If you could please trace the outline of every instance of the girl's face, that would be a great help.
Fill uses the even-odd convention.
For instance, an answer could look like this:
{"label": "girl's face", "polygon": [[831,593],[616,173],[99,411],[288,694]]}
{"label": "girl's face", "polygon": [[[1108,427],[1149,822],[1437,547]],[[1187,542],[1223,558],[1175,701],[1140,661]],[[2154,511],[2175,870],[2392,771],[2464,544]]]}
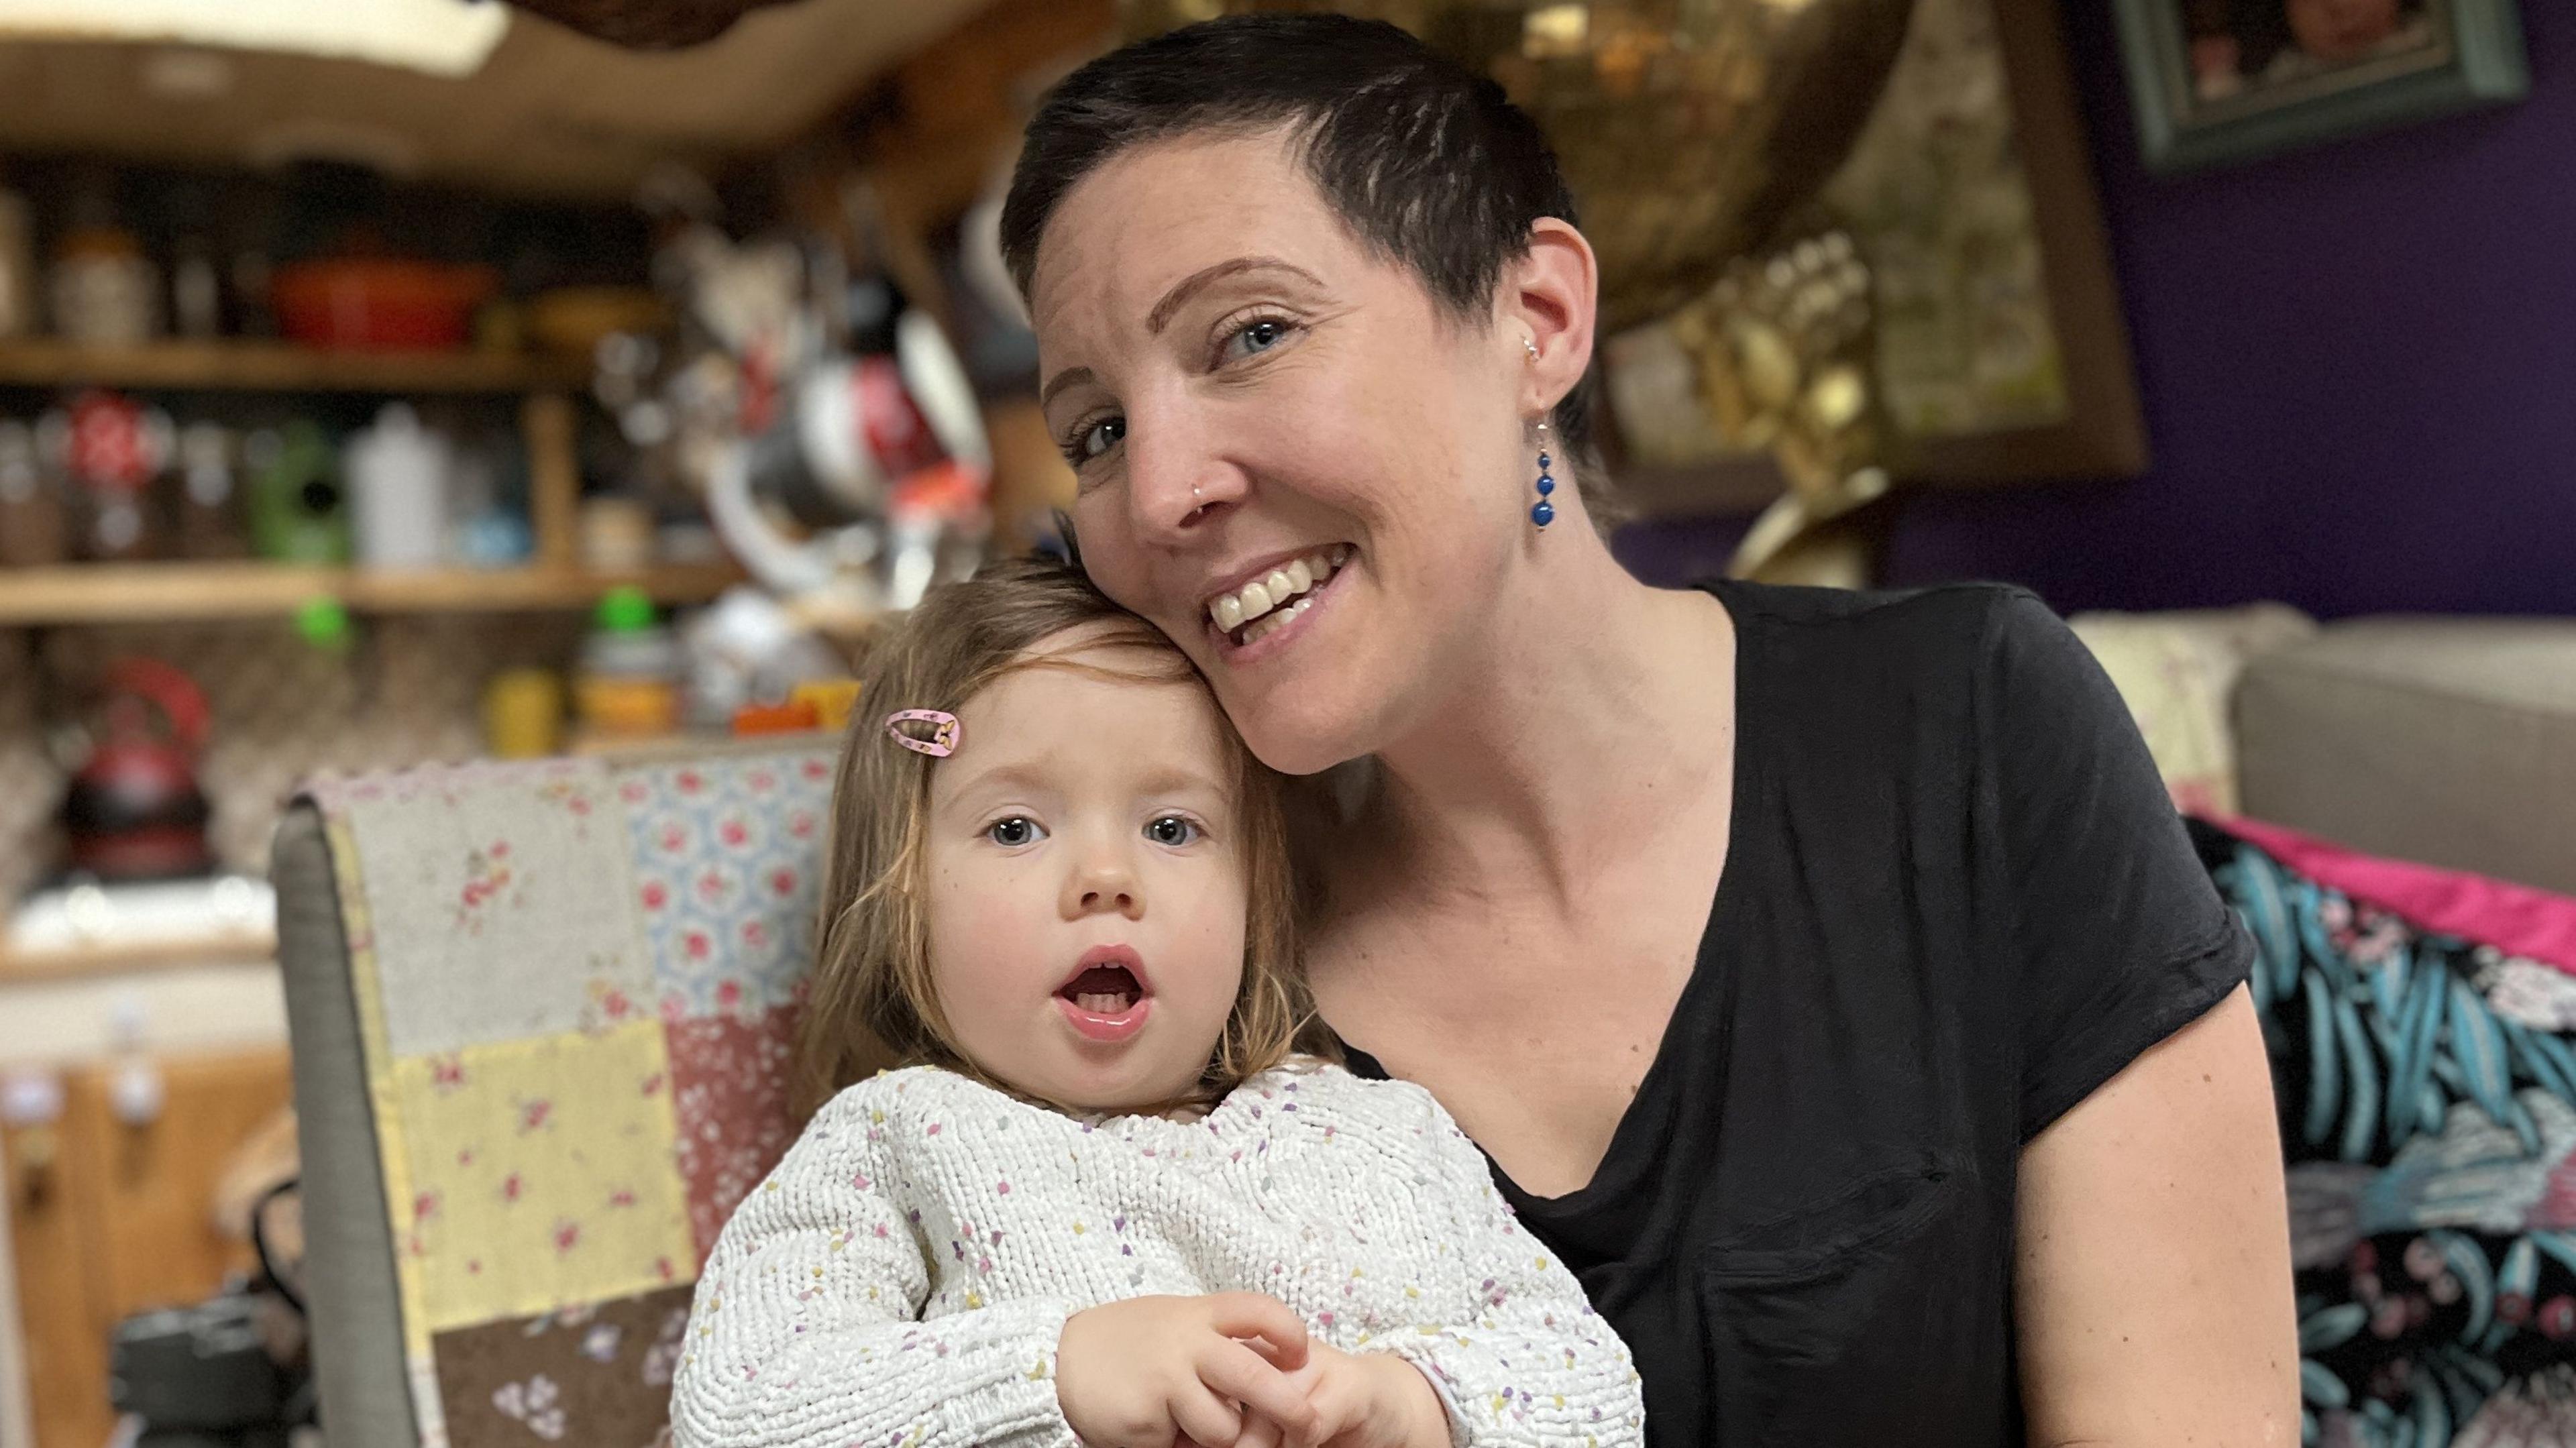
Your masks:
{"label": "girl's face", "polygon": [[[1071,1108],[1106,1111],[1145,1108],[1186,1096],[1207,1067],[1237,995],[1245,954],[1247,890],[1228,738],[1216,709],[1196,682],[1142,684],[1042,664],[1009,673],[960,707],[961,744],[933,769],[927,862],[933,983],[956,1044],[979,1069],[1031,1095]],[[1032,656],[1131,672],[1141,663],[1136,644],[1101,643],[1092,630],[1068,630],[1033,649]]]}
{"label": "girl's face", "polygon": [[[1523,433],[1523,332],[1446,316],[1414,274],[1356,240],[1276,135],[1166,142],[1127,150],[1078,183],[1047,225],[1031,290],[1047,419],[1078,468],[1075,520],[1087,571],[1106,593],[1162,630],[1196,662],[1253,751],[1279,770],[1305,774],[1373,750],[1423,723],[1454,688],[1511,577],[1536,467]],[[1576,511],[1556,531],[1586,527]]]}

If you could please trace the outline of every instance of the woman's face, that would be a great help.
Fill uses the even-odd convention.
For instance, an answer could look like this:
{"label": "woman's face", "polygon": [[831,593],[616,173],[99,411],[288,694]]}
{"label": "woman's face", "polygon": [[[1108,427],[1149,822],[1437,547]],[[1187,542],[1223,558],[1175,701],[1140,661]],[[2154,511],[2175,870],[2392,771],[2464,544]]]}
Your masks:
{"label": "woman's face", "polygon": [[1477,649],[1523,538],[1535,456],[1523,437],[1530,383],[1517,324],[1447,316],[1410,270],[1370,250],[1347,230],[1278,137],[1182,140],[1129,150],[1071,190],[1044,232],[1031,289],[1048,423],[1075,462],[1080,486],[1073,512],[1087,571],[1112,598],[1156,624],[1193,658],[1253,751],[1277,769],[1304,774],[1371,751],[1423,723]]}

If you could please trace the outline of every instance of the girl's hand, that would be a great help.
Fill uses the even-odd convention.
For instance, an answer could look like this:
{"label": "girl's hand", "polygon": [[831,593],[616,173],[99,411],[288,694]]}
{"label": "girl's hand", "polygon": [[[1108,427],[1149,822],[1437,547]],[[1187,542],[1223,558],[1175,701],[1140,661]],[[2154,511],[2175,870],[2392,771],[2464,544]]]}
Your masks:
{"label": "girl's hand", "polygon": [[1173,1448],[1174,1444],[1234,1445],[1251,1417],[1269,1420],[1271,1437],[1305,1434],[1312,1415],[1307,1394],[1288,1374],[1307,1364],[1309,1348],[1305,1326],[1282,1303],[1258,1293],[1236,1292],[1193,1297],[1164,1296],[1130,1299],[1074,1313],[1066,1322],[1057,1345],[1057,1393],[1065,1418],[1081,1441],[1104,1448]]}
{"label": "girl's hand", "polygon": [[1311,1419],[1302,1431],[1282,1424],[1286,1441],[1310,1448],[1447,1448],[1452,1440],[1446,1409],[1428,1380],[1410,1363],[1388,1353],[1345,1354],[1320,1342],[1309,1345],[1305,1367],[1290,1375],[1304,1387]]}

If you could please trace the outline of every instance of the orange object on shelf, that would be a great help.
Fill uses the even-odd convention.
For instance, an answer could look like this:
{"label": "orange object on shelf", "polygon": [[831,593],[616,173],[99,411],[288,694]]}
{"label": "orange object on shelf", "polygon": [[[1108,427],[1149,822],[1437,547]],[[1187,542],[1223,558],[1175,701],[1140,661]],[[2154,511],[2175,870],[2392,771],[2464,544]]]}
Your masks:
{"label": "orange object on shelf", "polygon": [[310,261],[279,268],[273,283],[273,298],[283,328],[289,337],[315,347],[362,350],[454,350],[466,344],[474,310],[498,291],[499,277],[492,269],[407,259],[354,257]]}
{"label": "orange object on shelf", "polygon": [[546,351],[588,358],[601,340],[615,333],[662,333],[669,329],[672,319],[669,303],[650,289],[611,287],[560,287],[539,294],[526,305],[525,330]]}
{"label": "orange object on shelf", "polygon": [[785,703],[770,705],[744,705],[736,710],[731,719],[731,731],[737,737],[812,731],[820,726],[819,716],[810,704],[792,700]]}
{"label": "orange object on shelf", "polygon": [[859,699],[861,687],[856,679],[814,679],[797,685],[790,691],[790,702],[806,704],[815,712],[818,727],[836,732],[846,729]]}
{"label": "orange object on shelf", "polygon": [[585,675],[576,680],[574,691],[582,721],[593,731],[623,737],[655,736],[673,733],[679,726],[680,701],[677,689],[667,681]]}

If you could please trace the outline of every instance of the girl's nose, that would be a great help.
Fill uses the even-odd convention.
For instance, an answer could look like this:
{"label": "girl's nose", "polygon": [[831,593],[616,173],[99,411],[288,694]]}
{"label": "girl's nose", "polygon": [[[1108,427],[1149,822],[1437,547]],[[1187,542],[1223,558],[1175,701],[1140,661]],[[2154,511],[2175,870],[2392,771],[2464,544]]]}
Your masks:
{"label": "girl's nose", "polygon": [[1139,882],[1127,861],[1116,853],[1102,852],[1084,860],[1068,878],[1061,903],[1065,918],[1078,919],[1101,914],[1116,914],[1131,920],[1141,918],[1145,906]]}

